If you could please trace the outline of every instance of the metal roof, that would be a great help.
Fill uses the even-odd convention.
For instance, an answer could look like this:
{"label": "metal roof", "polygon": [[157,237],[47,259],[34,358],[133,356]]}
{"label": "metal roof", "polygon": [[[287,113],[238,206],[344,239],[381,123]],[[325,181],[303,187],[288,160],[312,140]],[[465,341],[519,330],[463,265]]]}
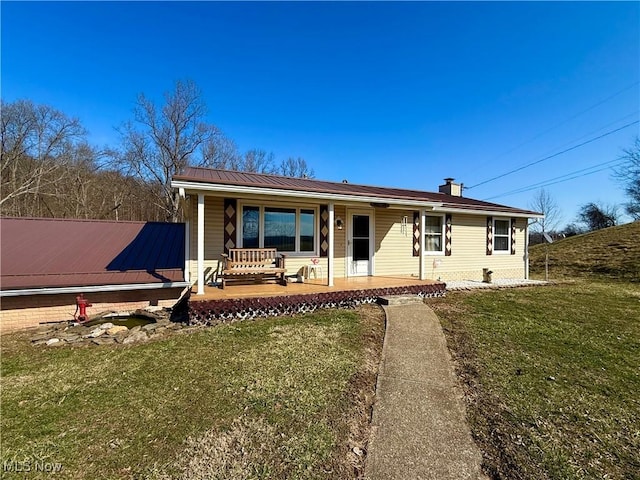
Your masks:
{"label": "metal roof", "polygon": [[276,175],[254,173],[195,167],[187,167],[182,174],[174,175],[173,181],[227,186],[232,187],[246,187],[269,190],[283,190],[301,192],[310,192],[329,195],[347,195],[355,197],[372,198],[391,201],[396,200],[438,203],[445,209],[459,209],[483,212],[488,211],[526,215],[539,216],[539,213],[498,204],[462,197],[454,196],[442,193],[354,184],[342,182],[333,182],[304,178],[287,177]]}
{"label": "metal roof", "polygon": [[89,220],[22,218],[0,218],[0,290],[100,285],[139,284],[179,282],[184,281],[184,224],[151,222],[124,222]]}

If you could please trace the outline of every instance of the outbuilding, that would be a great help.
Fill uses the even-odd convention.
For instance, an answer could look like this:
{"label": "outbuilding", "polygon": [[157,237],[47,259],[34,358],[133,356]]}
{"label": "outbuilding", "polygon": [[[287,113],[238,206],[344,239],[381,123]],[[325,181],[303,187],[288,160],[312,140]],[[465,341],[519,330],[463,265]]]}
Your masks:
{"label": "outbuilding", "polygon": [[0,330],[4,332],[49,321],[73,320],[76,309],[76,297],[81,294],[92,304],[87,313],[98,313],[105,310],[133,310],[151,305],[172,306],[189,284],[184,279],[184,254],[185,225],[180,223],[138,222],[29,218],[1,218],[0,223],[1,244],[0,269]]}

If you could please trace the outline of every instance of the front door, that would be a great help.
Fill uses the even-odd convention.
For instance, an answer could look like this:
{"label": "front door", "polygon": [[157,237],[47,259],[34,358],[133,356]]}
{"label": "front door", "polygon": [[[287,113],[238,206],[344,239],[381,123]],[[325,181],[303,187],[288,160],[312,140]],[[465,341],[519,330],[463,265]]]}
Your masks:
{"label": "front door", "polygon": [[366,276],[371,275],[372,271],[371,265],[372,249],[371,241],[372,231],[371,216],[367,213],[351,213],[350,218],[348,269],[349,276]]}

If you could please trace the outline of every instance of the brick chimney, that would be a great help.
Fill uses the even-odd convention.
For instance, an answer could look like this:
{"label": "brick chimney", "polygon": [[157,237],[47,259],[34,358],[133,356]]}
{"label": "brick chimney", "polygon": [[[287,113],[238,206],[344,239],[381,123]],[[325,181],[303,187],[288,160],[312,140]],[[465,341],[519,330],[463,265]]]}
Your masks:
{"label": "brick chimney", "polygon": [[462,184],[454,183],[454,178],[444,178],[445,184],[439,186],[439,192],[450,195],[455,196],[462,197]]}

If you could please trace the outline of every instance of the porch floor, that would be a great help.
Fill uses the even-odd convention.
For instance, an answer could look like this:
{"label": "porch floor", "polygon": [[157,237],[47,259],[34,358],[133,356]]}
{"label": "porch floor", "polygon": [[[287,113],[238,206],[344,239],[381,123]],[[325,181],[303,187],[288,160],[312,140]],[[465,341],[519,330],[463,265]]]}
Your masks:
{"label": "porch floor", "polygon": [[333,287],[327,287],[326,280],[316,279],[311,279],[303,283],[290,283],[286,286],[275,283],[270,283],[239,285],[227,285],[224,290],[216,286],[206,286],[204,295],[197,295],[194,287],[192,290],[191,301],[217,300],[299,295],[356,290],[362,290],[436,284],[441,283],[433,280],[423,280],[410,276],[380,276],[368,277],[335,278]]}

